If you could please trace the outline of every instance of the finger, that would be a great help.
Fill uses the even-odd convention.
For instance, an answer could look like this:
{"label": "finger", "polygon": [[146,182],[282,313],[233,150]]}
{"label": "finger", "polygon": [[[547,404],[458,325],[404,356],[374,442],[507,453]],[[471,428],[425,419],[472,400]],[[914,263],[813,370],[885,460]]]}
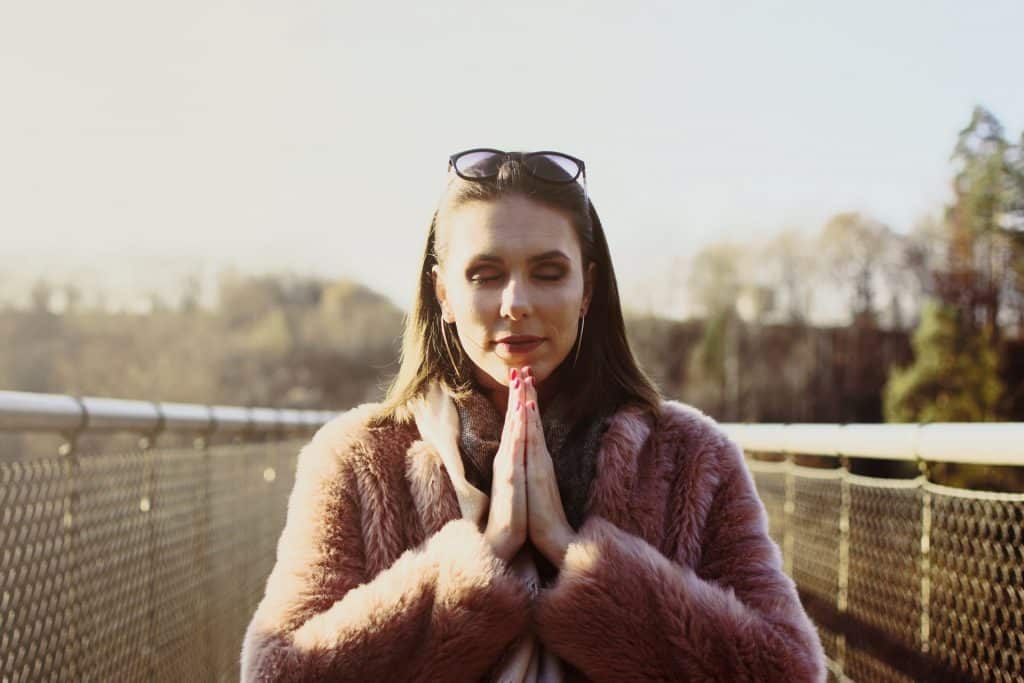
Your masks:
{"label": "finger", "polygon": [[521,432],[525,435],[525,422],[527,418],[525,410],[525,406],[517,396],[510,400],[510,409],[509,418],[507,422],[507,435],[503,438],[502,445],[504,446],[503,451],[506,455],[509,462],[515,462],[515,442],[519,438]]}
{"label": "finger", "polygon": [[526,525],[528,517],[527,502],[528,497],[527,470],[527,465],[526,460],[528,451],[524,440],[519,444],[517,462],[514,474],[515,482],[514,494],[515,498],[515,513],[524,531],[526,530]]}
{"label": "finger", "polygon": [[518,386],[521,381],[518,377],[511,380],[508,389],[508,397],[506,411],[506,421],[508,421],[514,412],[514,399]]}
{"label": "finger", "polygon": [[503,441],[510,429],[510,424],[514,421],[516,412],[516,403],[518,399],[519,391],[519,387],[522,381],[519,377],[510,384],[506,410],[506,414],[502,432],[501,439]]}
{"label": "finger", "polygon": [[523,379],[520,372],[516,368],[512,368],[509,372],[508,384],[509,394],[509,400],[507,406],[507,415],[511,414],[512,410],[512,400],[513,388],[517,381],[521,381]]}
{"label": "finger", "polygon": [[527,400],[537,402],[538,398],[535,382],[535,378],[531,375],[525,381],[527,392]]}
{"label": "finger", "polygon": [[532,427],[538,428],[542,427],[540,416],[538,397],[535,385],[535,379],[531,376],[525,381],[526,389],[527,418]]}
{"label": "finger", "polygon": [[506,433],[503,437],[494,460],[494,473],[501,472],[503,481],[512,482],[516,476],[517,443],[520,427],[518,415],[518,411],[513,408],[509,416]]}
{"label": "finger", "polygon": [[516,469],[525,468],[525,463],[528,435],[528,428],[526,416],[526,407],[524,403],[520,401],[518,406],[515,432],[513,464]]}
{"label": "finger", "polygon": [[[540,439],[542,439],[543,432],[535,409],[535,402],[531,401],[526,404],[526,416],[528,435],[526,447],[529,453],[540,453]],[[528,479],[535,481],[543,472],[543,468],[536,466],[527,471]]]}
{"label": "finger", "polygon": [[529,404],[532,399],[532,389],[530,388],[532,384],[532,380],[524,379],[522,389],[523,416],[527,429],[527,445],[529,445],[532,427],[531,426],[531,417],[529,409]]}
{"label": "finger", "polygon": [[513,450],[513,441],[515,437],[515,415],[513,411],[509,410],[506,415],[508,415],[503,427],[497,451],[492,462],[492,468],[495,480],[500,476],[506,476],[511,473],[512,467],[511,461],[512,461],[511,453]]}
{"label": "finger", "polygon": [[508,397],[508,403],[507,407],[508,413],[507,425],[512,425],[519,417],[519,404],[523,402],[522,400],[523,380],[521,374],[510,386]]}

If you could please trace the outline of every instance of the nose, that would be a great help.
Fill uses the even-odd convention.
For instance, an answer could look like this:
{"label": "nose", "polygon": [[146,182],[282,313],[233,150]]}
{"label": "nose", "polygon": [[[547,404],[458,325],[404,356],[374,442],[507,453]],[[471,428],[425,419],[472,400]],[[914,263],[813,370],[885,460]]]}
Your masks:
{"label": "nose", "polygon": [[515,277],[509,279],[502,292],[500,316],[514,320],[518,320],[531,314],[531,307],[526,286]]}

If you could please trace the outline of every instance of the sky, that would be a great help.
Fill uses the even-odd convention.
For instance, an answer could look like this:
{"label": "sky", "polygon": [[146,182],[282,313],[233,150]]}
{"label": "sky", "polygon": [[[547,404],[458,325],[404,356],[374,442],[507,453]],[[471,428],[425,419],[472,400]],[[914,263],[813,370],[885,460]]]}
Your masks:
{"label": "sky", "polygon": [[357,279],[408,307],[431,215],[444,185],[448,155],[470,147],[561,150],[586,160],[590,193],[606,230],[626,306],[683,316],[677,296],[688,260],[710,241],[760,241],[788,227],[813,232],[839,211],[860,210],[903,232],[949,200],[950,151],[976,103],[991,109],[1015,139],[1024,127],[1019,31],[1024,22],[1024,2],[883,2],[541,2],[353,3],[94,0],[90,2],[0,2],[0,288],[0,297],[40,277],[93,283],[124,297],[176,288],[187,274],[209,281],[223,268]]}

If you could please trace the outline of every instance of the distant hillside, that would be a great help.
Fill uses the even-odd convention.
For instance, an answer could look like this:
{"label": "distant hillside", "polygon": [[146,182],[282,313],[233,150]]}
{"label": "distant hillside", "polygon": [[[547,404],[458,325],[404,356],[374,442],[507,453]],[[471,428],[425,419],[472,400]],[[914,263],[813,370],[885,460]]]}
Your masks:
{"label": "distant hillside", "polygon": [[404,313],[384,297],[356,283],[295,277],[230,275],[221,279],[215,309],[209,310],[185,303],[177,309],[158,307],[148,314],[116,313],[70,307],[55,315],[44,295],[36,297],[32,309],[0,311],[0,385],[6,389],[192,402],[289,407],[344,408],[382,395],[383,380],[395,371]]}

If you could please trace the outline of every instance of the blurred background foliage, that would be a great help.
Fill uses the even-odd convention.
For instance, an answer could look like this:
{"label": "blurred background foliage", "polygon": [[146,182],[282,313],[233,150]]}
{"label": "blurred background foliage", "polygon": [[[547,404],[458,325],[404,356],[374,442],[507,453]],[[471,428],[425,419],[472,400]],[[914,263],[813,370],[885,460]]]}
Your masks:
{"label": "blurred background foliage", "polygon": [[349,280],[330,282],[300,277],[272,275],[249,276],[227,273],[220,278],[216,307],[210,311],[199,307],[191,294],[174,308],[157,299],[148,314],[81,309],[70,301],[59,315],[49,310],[54,291],[42,282],[37,286],[32,309],[0,311],[0,334],[10,342],[0,354],[0,385],[10,389],[170,401],[311,408],[344,408],[378,396],[383,379],[395,371],[403,313],[383,297]]}
{"label": "blurred background foliage", "polygon": [[[687,294],[699,314],[684,321],[628,312],[628,328],[637,356],[668,397],[689,402],[722,421],[781,422],[883,422],[1024,420],[1024,135],[1012,142],[995,116],[979,106],[953,145],[953,202],[939,215],[900,232],[860,212],[839,213],[815,233],[792,229],[759,244],[718,243],[706,246],[687,267]],[[99,297],[85,297],[76,284],[38,280],[27,305],[5,304],[0,311],[0,387],[14,390],[236,405],[340,409],[380,397],[395,370],[404,313],[388,299],[350,280],[330,281],[291,274],[248,275],[222,272],[212,307],[197,277],[184,282],[177,302],[153,294],[145,313],[109,310]],[[823,296],[846,323],[827,325],[812,321],[812,303]],[[975,473],[972,481],[989,481],[989,475]]]}

